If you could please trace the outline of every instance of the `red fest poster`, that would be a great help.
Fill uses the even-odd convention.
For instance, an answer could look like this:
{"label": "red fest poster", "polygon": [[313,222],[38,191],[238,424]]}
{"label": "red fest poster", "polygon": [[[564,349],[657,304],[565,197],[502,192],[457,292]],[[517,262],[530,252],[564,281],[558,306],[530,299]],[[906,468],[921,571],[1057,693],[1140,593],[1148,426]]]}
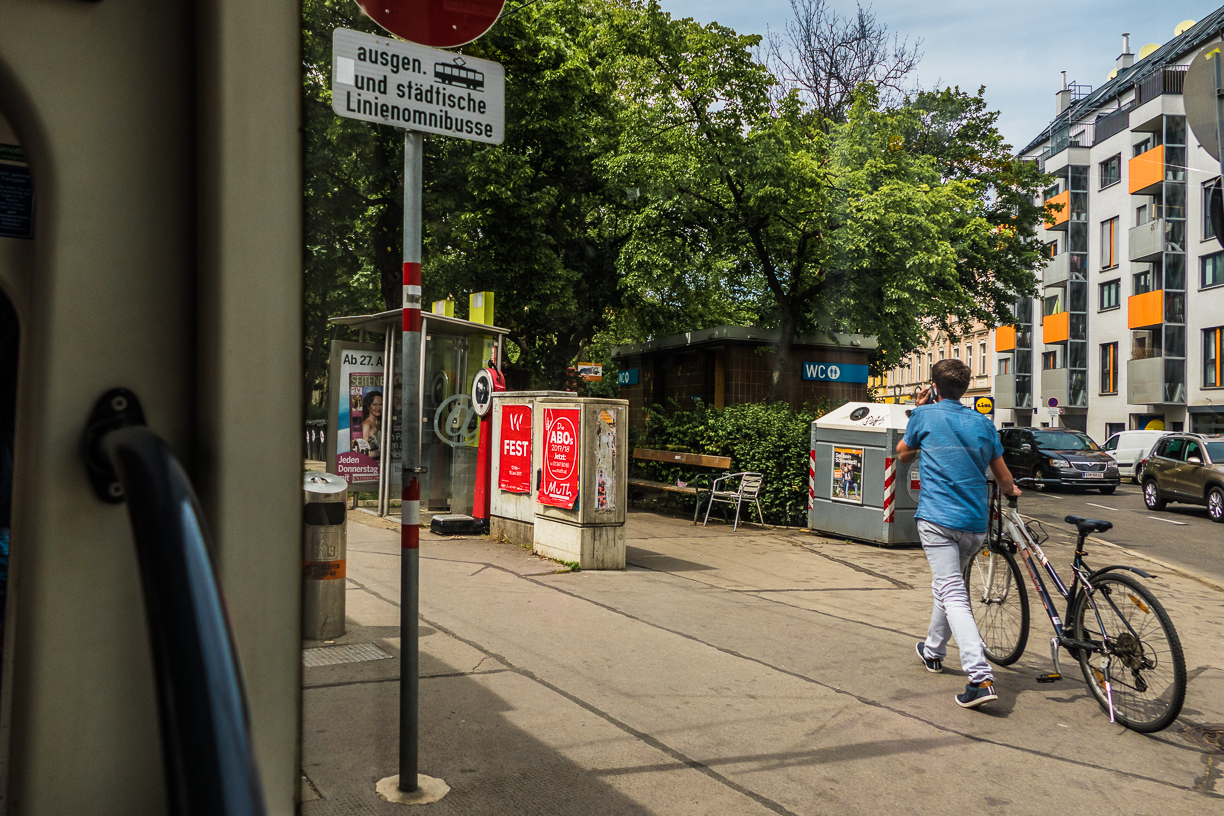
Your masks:
{"label": "red fest poster", "polygon": [[578,433],[580,418],[580,408],[553,409],[544,408],[545,447],[543,453],[543,481],[537,497],[538,503],[569,509],[573,509],[578,497]]}
{"label": "red fest poster", "polygon": [[499,476],[498,487],[505,492],[526,493],[530,491],[532,457],[531,443],[532,427],[532,408],[528,405],[503,405],[501,415],[499,465]]}

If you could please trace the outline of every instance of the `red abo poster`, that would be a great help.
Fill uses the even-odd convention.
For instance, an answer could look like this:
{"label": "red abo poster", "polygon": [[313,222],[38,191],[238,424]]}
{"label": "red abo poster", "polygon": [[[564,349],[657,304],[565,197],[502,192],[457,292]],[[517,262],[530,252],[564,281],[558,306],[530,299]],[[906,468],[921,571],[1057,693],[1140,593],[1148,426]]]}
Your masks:
{"label": "red abo poster", "polygon": [[501,446],[499,453],[499,479],[498,486],[501,490],[516,493],[526,493],[530,492],[532,456],[531,444],[532,426],[532,410],[530,405],[504,405],[502,409],[500,430]]}
{"label": "red abo poster", "polygon": [[578,497],[578,433],[580,418],[580,409],[575,408],[557,409],[544,408],[545,445],[543,453],[543,481],[537,497],[538,503],[572,509]]}

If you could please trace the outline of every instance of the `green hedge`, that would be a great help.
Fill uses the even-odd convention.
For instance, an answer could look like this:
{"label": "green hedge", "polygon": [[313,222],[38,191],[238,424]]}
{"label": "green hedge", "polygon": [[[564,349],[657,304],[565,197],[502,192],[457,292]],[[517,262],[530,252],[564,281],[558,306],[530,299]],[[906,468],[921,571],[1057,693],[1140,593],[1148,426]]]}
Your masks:
{"label": "green hedge", "polygon": [[[693,410],[667,410],[657,405],[648,411],[648,432],[635,443],[638,447],[731,457],[733,472],[758,472],[765,476],[759,500],[767,523],[792,526],[806,526],[808,463],[811,422],[834,407],[825,400],[819,405],[796,411],[784,403],[732,405],[720,410],[701,403]],[[638,471],[654,480],[673,483],[679,480],[706,487],[721,473],[708,468],[694,468],[659,462],[637,462]],[[741,516],[756,520],[756,510],[743,509]]]}

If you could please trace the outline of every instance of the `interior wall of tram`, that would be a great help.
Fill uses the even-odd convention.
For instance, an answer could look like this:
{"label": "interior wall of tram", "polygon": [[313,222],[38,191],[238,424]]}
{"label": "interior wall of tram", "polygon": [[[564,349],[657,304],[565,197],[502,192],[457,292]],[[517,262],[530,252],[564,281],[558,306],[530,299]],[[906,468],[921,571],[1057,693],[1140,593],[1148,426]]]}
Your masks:
{"label": "interior wall of tram", "polygon": [[94,403],[106,389],[123,385],[139,395],[151,428],[164,437],[186,467],[203,503],[249,696],[254,742],[271,813],[293,813],[297,783],[301,478],[299,11],[296,3],[271,0],[104,0],[5,0],[0,14],[0,115],[27,157],[33,188],[33,237],[0,239],[0,286],[15,306],[22,325],[13,501],[12,557],[2,693],[0,812],[15,814],[163,813],[165,809],[154,684],[135,554],[125,506],[104,505],[91,494],[80,453],[84,424]]}

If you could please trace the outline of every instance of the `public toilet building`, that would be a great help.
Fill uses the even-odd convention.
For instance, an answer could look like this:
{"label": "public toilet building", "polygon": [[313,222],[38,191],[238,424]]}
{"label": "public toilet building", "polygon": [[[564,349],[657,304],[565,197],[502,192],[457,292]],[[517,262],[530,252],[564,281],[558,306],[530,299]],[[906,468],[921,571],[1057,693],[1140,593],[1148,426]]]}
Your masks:
{"label": "public toilet building", "polygon": [[[690,406],[698,400],[719,408],[727,405],[764,402],[780,336],[779,330],[734,326],[723,326],[612,349],[612,359],[619,365],[620,398],[628,400],[631,425],[644,430],[646,410],[654,404]],[[876,338],[858,335],[798,334],[794,340],[779,398],[795,408],[826,398],[833,402],[868,401],[868,367],[870,354],[877,348]]]}

